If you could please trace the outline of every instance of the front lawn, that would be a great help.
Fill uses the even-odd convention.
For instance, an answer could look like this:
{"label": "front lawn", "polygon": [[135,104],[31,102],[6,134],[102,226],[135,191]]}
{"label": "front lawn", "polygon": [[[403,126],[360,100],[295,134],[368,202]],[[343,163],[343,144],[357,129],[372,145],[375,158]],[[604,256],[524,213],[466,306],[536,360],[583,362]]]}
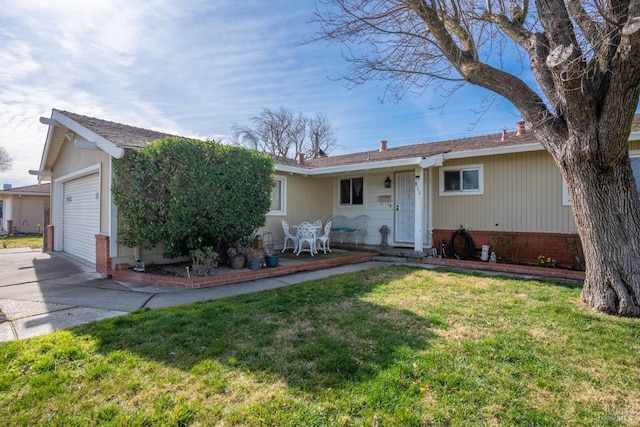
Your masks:
{"label": "front lawn", "polygon": [[0,249],[25,248],[29,248],[36,249],[43,248],[43,236],[11,236],[9,237],[0,237]]}
{"label": "front lawn", "polygon": [[216,301],[166,309],[147,310],[24,341],[0,343],[0,417],[5,425],[113,426],[178,425],[263,426],[409,426],[432,425],[630,426],[640,424],[640,321],[594,314],[579,302],[580,287],[560,283],[471,275],[403,266],[392,266],[360,273],[336,276],[287,288]]}

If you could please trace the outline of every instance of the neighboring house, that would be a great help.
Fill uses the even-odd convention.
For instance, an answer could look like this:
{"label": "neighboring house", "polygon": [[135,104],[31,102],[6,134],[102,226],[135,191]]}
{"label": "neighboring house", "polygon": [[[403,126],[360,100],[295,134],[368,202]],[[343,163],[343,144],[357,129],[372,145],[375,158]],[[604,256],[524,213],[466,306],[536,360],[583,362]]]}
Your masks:
{"label": "neighboring house", "polygon": [[[367,214],[365,244],[381,244],[380,228],[385,225],[391,230],[387,240],[390,246],[406,247],[419,252],[433,246],[439,248],[441,240],[449,240],[453,232],[461,227],[468,229],[476,248],[491,242],[501,235],[513,238],[511,245],[518,249],[521,260],[534,261],[541,254],[555,258],[561,263],[573,263],[566,243],[577,236],[572,211],[560,173],[550,156],[520,122],[517,131],[498,134],[390,148],[385,140],[381,142],[379,150],[306,160],[301,156],[296,160],[277,158],[273,202],[265,225],[259,233],[272,232],[276,243],[283,244],[281,220],[285,219],[291,224],[341,215],[350,218]],[[140,248],[127,248],[118,244],[118,215],[110,192],[113,158],[121,158],[126,150],[139,148],[149,142],[169,135],[53,109],[51,118],[42,118],[41,122],[50,126],[39,171],[32,172],[52,182],[51,201],[52,249],[66,252],[96,263],[97,270],[105,275],[111,265],[126,263],[133,265],[136,259],[152,262],[161,262],[160,250],[148,252]],[[634,119],[630,142],[632,164],[640,179],[640,115]]]}
{"label": "neighboring house", "polygon": [[50,184],[43,184],[11,188],[0,191],[0,203],[2,207],[0,214],[0,229],[4,232],[37,233],[43,231],[48,223],[49,215],[49,206]]}

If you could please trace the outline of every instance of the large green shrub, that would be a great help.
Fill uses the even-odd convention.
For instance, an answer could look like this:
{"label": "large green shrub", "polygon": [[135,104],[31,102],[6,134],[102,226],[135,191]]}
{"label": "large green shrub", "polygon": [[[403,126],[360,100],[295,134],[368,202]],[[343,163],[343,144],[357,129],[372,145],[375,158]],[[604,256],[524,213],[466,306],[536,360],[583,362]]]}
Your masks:
{"label": "large green shrub", "polygon": [[115,202],[121,218],[119,241],[130,247],[141,245],[150,248],[160,243],[164,246],[164,256],[169,258],[188,255],[189,250],[209,246],[219,250],[227,247],[236,240],[249,234],[264,224],[270,206],[274,164],[271,158],[258,152],[214,142],[175,138],[168,138],[154,142],[141,149],[128,151],[124,158],[114,162],[115,177],[112,188]]}

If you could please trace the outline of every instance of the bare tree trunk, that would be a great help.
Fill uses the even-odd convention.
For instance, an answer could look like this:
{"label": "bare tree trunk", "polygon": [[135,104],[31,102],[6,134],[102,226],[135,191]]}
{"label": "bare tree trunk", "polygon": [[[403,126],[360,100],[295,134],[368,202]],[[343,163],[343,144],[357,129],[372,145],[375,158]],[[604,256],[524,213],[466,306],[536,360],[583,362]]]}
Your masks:
{"label": "bare tree trunk", "polygon": [[596,143],[598,137],[593,133],[591,141],[568,141],[567,147],[573,147],[573,152],[565,154],[572,157],[571,161],[560,162],[568,186],[577,227],[583,247],[587,270],[581,299],[595,311],[632,317],[640,317],[640,199],[637,192],[630,163],[624,152],[607,160],[607,154],[595,148],[604,146]]}

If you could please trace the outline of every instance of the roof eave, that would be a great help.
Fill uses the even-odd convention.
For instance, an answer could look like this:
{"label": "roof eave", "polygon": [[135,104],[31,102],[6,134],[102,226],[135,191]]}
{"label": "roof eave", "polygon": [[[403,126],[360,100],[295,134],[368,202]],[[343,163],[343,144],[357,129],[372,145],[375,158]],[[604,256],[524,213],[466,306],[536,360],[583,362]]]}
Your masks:
{"label": "roof eave", "polygon": [[[45,118],[40,119],[41,122],[50,126],[49,133],[51,135],[51,126],[63,126],[81,136],[86,140],[96,144],[97,148],[105,152],[115,158],[122,158],[124,154],[124,149],[118,146],[112,142],[90,130],[73,120],[57,110],[53,110],[51,119]],[[49,136],[48,134],[47,144],[45,146],[45,150],[48,150]],[[43,156],[43,161],[47,161],[44,155]],[[41,171],[45,164],[41,164]]]}
{"label": "roof eave", "polygon": [[9,190],[0,190],[0,195],[15,195],[36,196],[49,196],[51,192],[23,192],[17,191],[19,192],[13,192]]}
{"label": "roof eave", "polygon": [[[48,156],[51,143],[53,136],[53,131],[54,127],[60,125],[58,122],[52,119],[44,117],[40,117],[40,123],[48,125],[47,135],[41,159],[40,165],[38,171],[28,171],[32,175],[38,175],[38,182],[40,183],[42,178],[45,174],[44,171],[46,171],[46,163]],[[39,172],[41,173],[34,173]]]}
{"label": "roof eave", "polygon": [[309,175],[324,175],[354,172],[365,170],[370,170],[389,169],[393,168],[418,165],[421,161],[425,160],[421,157],[408,158],[382,161],[369,162],[321,168],[311,169]]}

